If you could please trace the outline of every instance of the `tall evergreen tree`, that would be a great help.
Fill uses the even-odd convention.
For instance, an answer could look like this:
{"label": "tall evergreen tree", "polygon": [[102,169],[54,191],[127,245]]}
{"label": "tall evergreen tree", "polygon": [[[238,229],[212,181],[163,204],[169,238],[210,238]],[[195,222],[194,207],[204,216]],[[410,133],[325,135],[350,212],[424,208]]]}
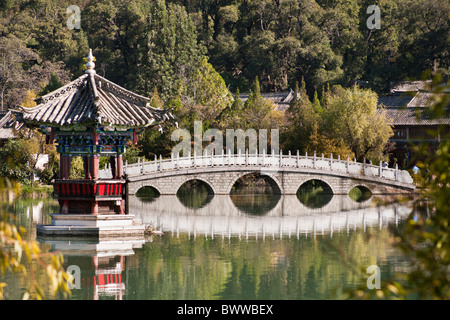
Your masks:
{"label": "tall evergreen tree", "polygon": [[196,29],[190,17],[182,6],[171,4],[166,4],[164,0],[158,0],[152,2],[145,19],[144,41],[139,49],[138,70],[136,75],[136,84],[135,88],[140,92],[147,92],[151,88],[157,87],[162,99],[167,101],[174,97],[181,95],[185,89],[186,83],[193,75],[203,56],[203,47],[198,43]]}

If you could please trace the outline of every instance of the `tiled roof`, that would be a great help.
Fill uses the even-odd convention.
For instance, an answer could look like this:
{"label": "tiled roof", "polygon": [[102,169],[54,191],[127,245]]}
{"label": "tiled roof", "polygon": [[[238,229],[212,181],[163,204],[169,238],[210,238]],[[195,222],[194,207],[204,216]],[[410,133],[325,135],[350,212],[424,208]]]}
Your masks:
{"label": "tiled roof", "polygon": [[408,103],[407,107],[428,107],[434,104],[435,102],[434,97],[438,94],[430,92],[418,91],[414,96],[412,100]]}
{"label": "tiled roof", "polygon": [[145,127],[159,124],[167,120],[174,120],[173,115],[167,110],[157,109],[150,106],[150,99],[132,92],[96,74],[95,69],[94,57],[90,49],[86,66],[86,73],[68,84],[46,95],[36,99],[38,106],[31,108],[19,108],[22,113],[24,121],[36,124],[54,126],[65,126],[78,124],[85,125],[96,123],[104,125],[132,128],[137,127]]}
{"label": "tiled roof", "polygon": [[418,80],[420,81],[403,81],[394,85],[395,84],[390,85],[392,86],[391,93],[401,93],[412,92],[416,92],[420,90],[426,90],[431,85],[431,81],[422,81]]}
{"label": "tiled roof", "polygon": [[23,115],[23,120],[27,122],[50,125],[59,126],[78,124],[101,123],[113,126],[142,127],[158,124],[167,120],[172,120],[173,116],[166,110],[156,109],[149,106],[150,99],[136,94],[121,87],[96,74],[85,74],[68,84],[36,100],[39,104],[35,107],[31,108],[19,108]]}
{"label": "tiled roof", "polygon": [[407,106],[409,102],[413,99],[413,95],[390,95],[386,96],[380,96],[378,99],[378,104],[388,108],[395,107],[393,108],[405,107]]}
{"label": "tiled roof", "polygon": [[11,139],[16,137],[14,131],[15,129],[19,129],[23,124],[18,122],[15,118],[13,112],[9,110],[10,111],[0,111],[0,139]]}
{"label": "tiled roof", "polygon": [[426,113],[427,108],[385,108],[387,118],[391,120],[393,125],[450,125],[450,118],[430,119],[429,115]]}
{"label": "tiled roof", "polygon": [[[263,98],[272,101],[275,105],[275,110],[278,111],[283,111],[287,110],[288,107],[289,109],[289,105],[294,97],[294,92],[295,91],[291,90],[290,91],[272,92],[262,92],[261,95]],[[239,96],[242,102],[245,103],[248,98],[250,94],[248,93],[241,93]]]}

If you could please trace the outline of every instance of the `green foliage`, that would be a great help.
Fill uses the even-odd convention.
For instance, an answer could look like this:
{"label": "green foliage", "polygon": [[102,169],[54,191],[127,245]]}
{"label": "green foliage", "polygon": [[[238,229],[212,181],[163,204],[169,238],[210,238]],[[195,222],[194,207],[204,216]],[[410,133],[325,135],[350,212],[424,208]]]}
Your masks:
{"label": "green foliage", "polygon": [[273,127],[278,128],[277,124],[273,122],[272,111],[273,107],[271,102],[265,99],[261,96],[260,87],[258,77],[256,77],[253,86],[252,90],[249,96],[244,105],[242,127],[240,128],[245,129],[251,128],[258,129],[269,128]]}
{"label": "green foliage", "polygon": [[221,130],[226,130],[227,128],[231,129],[232,128],[237,129],[242,127],[242,114],[244,109],[244,105],[240,97],[240,92],[238,88],[233,100],[232,104],[224,108],[216,120]]}
{"label": "green foliage", "polygon": [[[300,89],[297,81],[294,92],[294,98],[289,107],[287,114],[287,119],[288,123],[287,128],[282,134],[282,140],[285,149],[294,150],[294,151],[298,150],[302,153],[307,152],[310,147],[310,137],[315,129],[318,125],[319,119],[318,115],[315,111],[313,105],[310,101],[307,94],[305,81],[302,79]],[[318,146],[314,144],[312,152],[316,151],[321,153],[321,150],[316,149]]]}
{"label": "green foliage", "polygon": [[47,164],[45,164],[44,169],[40,170],[37,171],[38,176],[42,182],[42,183],[46,184],[50,184],[53,179],[57,179],[59,176],[59,172],[60,168],[59,164],[60,158],[59,154],[56,150],[56,147],[53,145],[48,145],[47,148],[46,152],[48,155],[49,159]]}
{"label": "green foliage", "polygon": [[[196,69],[192,77],[190,78],[182,95],[182,99],[185,110],[189,110],[189,112],[193,112],[197,115],[197,119],[209,124],[214,122],[221,112],[232,103],[232,97],[223,79],[208,62],[206,57],[204,57]],[[193,123],[189,123],[189,127],[193,125]]]}
{"label": "green foliage", "polygon": [[[450,260],[449,214],[450,210],[450,177],[449,173],[450,161],[450,133],[443,131],[443,127],[436,130],[442,135],[442,140],[435,154],[430,155],[425,144],[418,147],[419,153],[426,155],[426,161],[420,165],[420,169],[427,173],[421,184],[421,198],[416,205],[416,209],[412,214],[400,236],[400,247],[413,259],[412,270],[406,277],[406,291],[416,292],[422,299],[450,299],[450,276],[449,272]],[[450,99],[448,95],[437,95],[435,104],[429,110],[431,118],[439,118],[443,115],[449,116],[450,104]],[[443,85],[439,75],[434,78],[433,85],[433,91],[438,94],[449,89],[450,85]],[[420,209],[427,209],[430,204],[434,207],[431,213]],[[424,211],[428,214],[419,214]]]}
{"label": "green foliage", "polygon": [[[0,280],[8,272],[15,274],[19,274],[26,275],[28,280],[27,286],[22,299],[36,299],[41,300],[61,294],[66,297],[71,293],[68,284],[73,281],[72,276],[64,271],[62,255],[43,253],[37,242],[33,240],[26,240],[25,235],[25,228],[15,225],[13,215],[9,216],[3,209],[3,203],[0,215]],[[20,190],[20,184],[5,178],[1,178],[0,183],[0,192],[10,192],[15,193]],[[0,281],[0,301],[6,297],[8,288],[6,283]],[[36,277],[42,270],[45,270],[46,278],[42,281],[41,277]]]}
{"label": "green foliage", "polygon": [[[450,296],[450,276],[449,272],[450,260],[449,214],[450,210],[450,177],[448,168],[450,167],[450,139],[449,132],[443,132],[443,127],[436,130],[442,134],[442,140],[435,154],[429,154],[427,143],[423,143],[416,147],[421,156],[426,156],[426,161],[419,164],[421,170],[426,172],[425,177],[419,181],[419,198],[415,200],[414,208],[407,220],[396,233],[396,244],[403,252],[410,262],[407,274],[396,280],[390,278],[381,282],[379,290],[369,290],[363,287],[353,290],[344,290],[342,298],[371,299],[409,299],[448,300]],[[437,95],[436,102],[430,109],[430,118],[440,118],[444,114],[449,116],[450,101],[448,95]],[[438,74],[433,80],[433,92],[439,93],[449,89],[449,85],[444,85]]]}
{"label": "green foliage", "polygon": [[193,75],[203,56],[203,50],[197,39],[197,32],[191,18],[183,7],[173,4],[167,4],[161,0],[151,2],[141,19],[143,22],[140,46],[136,51],[138,55],[136,62],[137,69],[134,78],[132,89],[147,94],[151,88],[156,87],[162,99],[168,101],[173,98],[182,95],[186,83]]}
{"label": "green foliage", "polygon": [[358,161],[362,161],[364,158],[377,161],[386,157],[385,151],[389,138],[392,134],[392,130],[385,116],[384,112],[377,107],[377,96],[375,92],[354,87],[350,88],[343,88],[338,86],[325,90],[321,102],[318,98],[317,91],[314,95],[313,103],[309,99],[303,78],[300,89],[297,84],[294,93],[294,98],[287,112],[287,128],[283,131],[282,138],[283,147],[292,150],[298,150],[302,153],[308,152],[310,155],[314,152],[328,156],[332,153],[334,157],[341,156],[344,160],[348,155],[352,160],[355,156]]}
{"label": "green foliage", "polygon": [[339,86],[334,86],[331,91],[327,91],[324,95],[324,99],[323,106],[325,110],[323,114],[323,130],[331,133],[333,137],[342,145],[347,146],[354,154],[357,160],[361,162],[364,158],[377,162],[385,158],[384,151],[389,139],[392,135],[393,131],[387,120],[384,112],[379,110],[377,106],[378,101],[377,94],[370,90],[359,89],[355,86],[345,89]]}
{"label": "green foliage", "polygon": [[72,179],[84,179],[84,164],[83,159],[80,155],[75,157],[71,157],[70,160],[70,173],[69,178]]}
{"label": "green foliage", "polygon": [[32,155],[25,142],[23,139],[13,140],[12,139],[7,141],[3,148],[0,149],[0,176],[23,183],[28,184],[30,181],[31,170],[30,169],[29,163],[31,160]]}
{"label": "green foliage", "polygon": [[123,156],[123,159],[124,165],[126,161],[129,164],[137,163],[142,151],[139,146],[131,145],[127,147],[127,151],[126,152]]}
{"label": "green foliage", "polygon": [[[4,64],[8,82],[5,86],[4,98],[5,104],[21,101],[20,93],[30,89],[36,92],[49,82],[53,72],[63,84],[72,75],[81,75],[80,62],[91,46],[99,62],[95,68],[99,74],[131,90],[146,95],[156,86],[163,100],[167,102],[179,94],[205,54],[214,68],[225,80],[232,91],[239,87],[243,91],[250,91],[254,77],[258,76],[262,91],[286,90],[293,86],[296,80],[304,77],[310,97],[327,83],[343,85],[354,79],[370,80],[375,90],[387,90],[390,83],[407,78],[418,78],[426,70],[448,74],[449,63],[447,42],[449,33],[446,2],[438,1],[389,0],[378,3],[382,14],[381,29],[368,29],[366,23],[368,16],[367,7],[373,3],[367,0],[337,1],[310,0],[299,2],[294,0],[276,1],[199,1],[160,0],[148,2],[143,0],[129,2],[118,0],[106,2],[98,0],[90,1],[82,6],[82,30],[66,28],[67,2],[62,0],[45,0],[20,2],[11,0],[0,6],[0,33],[8,62]],[[11,88],[21,87],[20,92]]]}
{"label": "green foliage", "polygon": [[63,83],[61,83],[55,73],[52,73],[49,83],[45,86],[39,94],[41,96],[43,96],[63,86]]}

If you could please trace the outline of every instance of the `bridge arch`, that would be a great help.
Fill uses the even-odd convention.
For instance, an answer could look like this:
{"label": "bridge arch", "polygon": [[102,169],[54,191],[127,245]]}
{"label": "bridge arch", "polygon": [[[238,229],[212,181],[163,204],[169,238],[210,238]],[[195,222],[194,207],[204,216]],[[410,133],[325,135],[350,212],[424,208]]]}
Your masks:
{"label": "bridge arch", "polygon": [[246,171],[244,172],[239,172],[231,179],[229,184],[227,187],[227,194],[231,194],[233,187],[239,179],[251,174],[258,174],[262,178],[272,187],[273,193],[278,194],[282,194],[283,192],[280,181],[275,176],[268,172],[254,171]]}
{"label": "bridge arch", "polygon": [[305,206],[309,208],[318,209],[323,207],[329,204],[334,197],[335,194],[332,189],[331,185],[321,179],[306,179],[299,187],[296,193],[297,197],[301,203]]}
{"label": "bridge arch", "polygon": [[328,187],[332,195],[338,194],[335,189],[335,185],[330,181],[322,176],[309,176],[304,179],[296,186],[295,193],[296,194],[298,193],[302,186],[309,182],[315,181],[319,181]]}
{"label": "bridge arch", "polygon": [[371,190],[367,187],[362,184],[356,184],[355,186],[350,189],[348,194],[351,199],[357,202],[363,202],[369,200],[372,196],[373,194]]}
{"label": "bridge arch", "polygon": [[175,188],[175,194],[178,194],[178,192],[183,185],[191,181],[199,181],[203,183],[206,187],[208,191],[209,194],[215,195],[216,193],[216,191],[212,183],[207,180],[200,177],[185,177],[187,178],[183,179],[179,182]]}
{"label": "bridge arch", "polygon": [[154,190],[157,196],[158,196],[162,194],[161,190],[154,185],[155,184],[149,183],[145,183],[137,189],[135,193],[138,196],[139,193],[144,191],[145,188],[148,188]]}

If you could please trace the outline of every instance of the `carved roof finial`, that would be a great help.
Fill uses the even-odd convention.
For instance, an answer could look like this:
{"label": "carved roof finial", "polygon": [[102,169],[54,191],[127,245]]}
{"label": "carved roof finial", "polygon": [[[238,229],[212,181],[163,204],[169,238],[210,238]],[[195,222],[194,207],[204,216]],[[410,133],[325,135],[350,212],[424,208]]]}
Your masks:
{"label": "carved roof finial", "polygon": [[97,72],[93,69],[95,68],[94,57],[92,53],[92,49],[89,49],[89,53],[88,58],[87,56],[88,62],[86,64],[86,69],[87,67],[86,73],[90,74],[94,74]]}

